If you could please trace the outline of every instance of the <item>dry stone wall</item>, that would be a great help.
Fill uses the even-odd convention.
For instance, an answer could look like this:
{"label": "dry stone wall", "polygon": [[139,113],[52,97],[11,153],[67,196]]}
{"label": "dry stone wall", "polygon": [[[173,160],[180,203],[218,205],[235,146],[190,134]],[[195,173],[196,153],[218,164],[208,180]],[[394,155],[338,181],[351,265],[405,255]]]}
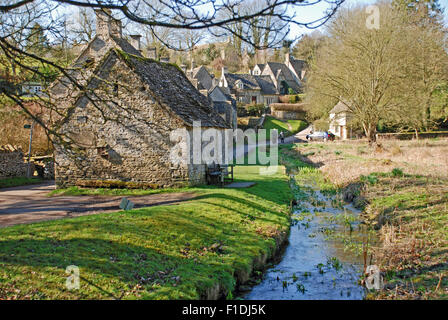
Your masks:
{"label": "dry stone wall", "polygon": [[19,148],[9,145],[4,146],[0,146],[0,178],[17,177],[21,177],[26,176],[27,172],[27,165],[24,161],[23,156],[23,152]]}

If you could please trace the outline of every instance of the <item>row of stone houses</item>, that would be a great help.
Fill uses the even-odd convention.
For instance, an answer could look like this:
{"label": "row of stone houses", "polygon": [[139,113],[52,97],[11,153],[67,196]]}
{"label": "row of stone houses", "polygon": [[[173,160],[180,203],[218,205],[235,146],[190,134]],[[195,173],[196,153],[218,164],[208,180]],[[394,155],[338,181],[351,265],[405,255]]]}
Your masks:
{"label": "row of stone houses", "polygon": [[[185,73],[195,87],[202,93],[211,99],[214,105],[218,105],[217,112],[220,107],[224,108],[224,100],[230,105],[235,105],[235,102],[246,104],[263,104],[268,106],[279,101],[279,96],[291,93],[301,93],[303,89],[303,82],[305,81],[306,69],[306,61],[294,59],[288,52],[285,56],[285,63],[269,62],[265,64],[258,64],[247,74],[233,73],[229,73],[226,67],[222,67],[221,78],[217,79],[211,74],[207,70],[203,65],[195,68],[193,63],[191,70],[186,70],[186,66],[182,66]],[[226,120],[229,124],[236,120],[236,114],[230,122],[227,117]],[[217,96],[221,100],[215,100]]]}
{"label": "row of stone houses", "polygon": [[288,52],[285,56],[285,63],[270,62],[263,64],[257,64],[249,74],[228,73],[224,67],[218,84],[226,94],[230,95],[238,102],[245,104],[264,104],[267,106],[278,101],[278,96],[292,93],[301,93],[303,89],[303,82],[305,81],[306,69],[306,61],[294,59]]}

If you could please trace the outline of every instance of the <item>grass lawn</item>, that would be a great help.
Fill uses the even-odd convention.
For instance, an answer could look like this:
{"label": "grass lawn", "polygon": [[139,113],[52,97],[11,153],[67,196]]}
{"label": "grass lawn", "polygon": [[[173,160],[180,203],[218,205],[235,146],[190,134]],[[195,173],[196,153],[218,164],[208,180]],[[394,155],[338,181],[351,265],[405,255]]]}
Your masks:
{"label": "grass lawn", "polygon": [[15,177],[14,178],[10,178],[0,179],[0,188],[5,188],[18,186],[25,185],[36,184],[44,181],[43,179],[37,178],[16,177]]}
{"label": "grass lawn", "polygon": [[271,116],[266,116],[265,123],[264,121],[263,128],[268,130],[267,131],[266,135],[268,140],[270,136],[270,130],[275,129],[277,129],[279,133],[282,131],[285,133],[285,136],[290,136],[298,132],[299,132],[307,127],[307,123],[305,121],[299,120],[289,120],[283,121],[275,118]]}
{"label": "grass lawn", "polygon": [[49,193],[49,196],[57,196],[61,195],[68,196],[98,195],[107,196],[140,196],[154,194],[162,193],[179,192],[190,191],[192,188],[174,188],[152,189],[130,189],[122,188],[124,189],[101,188],[85,188],[74,186],[69,188],[58,189],[54,190]]}
{"label": "grass lawn", "polygon": [[[175,205],[150,207],[123,212],[101,214],[9,227],[0,229],[0,299],[106,299],[111,298],[134,299],[195,299],[204,298],[208,292],[219,290],[230,297],[236,285],[235,278],[244,279],[258,266],[254,261],[264,255],[268,255],[274,251],[280,234],[285,235],[288,231],[290,222],[288,205],[292,196],[286,175],[281,173],[269,176],[259,175],[259,166],[240,166],[235,169],[236,180],[255,181],[257,185],[246,189],[233,189],[210,187],[188,189],[199,194],[196,199]],[[80,268],[80,290],[66,290],[66,268],[71,264]]]}

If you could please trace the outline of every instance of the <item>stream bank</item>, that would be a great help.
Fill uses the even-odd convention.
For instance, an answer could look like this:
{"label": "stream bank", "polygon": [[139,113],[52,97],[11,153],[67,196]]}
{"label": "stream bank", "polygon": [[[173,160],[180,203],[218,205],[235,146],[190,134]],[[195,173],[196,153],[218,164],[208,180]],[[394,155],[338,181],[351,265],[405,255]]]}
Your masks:
{"label": "stream bank", "polygon": [[316,179],[305,182],[301,179],[308,174],[312,176],[317,173],[313,170],[304,172],[298,180],[293,174],[290,183],[297,203],[293,211],[289,242],[280,261],[269,269],[259,283],[243,296],[244,299],[289,300],[319,300],[323,299],[336,300],[362,300],[365,295],[364,287],[360,285],[360,279],[364,266],[359,254],[359,248],[353,248],[354,241],[363,237],[357,218],[360,212],[350,204],[344,203],[341,195],[319,188]]}

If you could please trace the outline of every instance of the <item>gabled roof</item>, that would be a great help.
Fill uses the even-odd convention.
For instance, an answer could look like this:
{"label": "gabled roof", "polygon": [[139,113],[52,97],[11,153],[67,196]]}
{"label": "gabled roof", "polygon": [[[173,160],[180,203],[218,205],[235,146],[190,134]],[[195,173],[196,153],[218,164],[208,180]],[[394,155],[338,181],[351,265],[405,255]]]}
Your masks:
{"label": "gabled roof", "polygon": [[269,75],[263,75],[257,76],[259,75],[243,74],[238,74],[226,73],[225,75],[229,88],[234,89],[237,81],[241,81],[243,84],[245,90],[260,90],[262,94],[271,94],[273,95],[278,93]]}
{"label": "gabled roof", "polygon": [[194,121],[201,121],[201,126],[227,128],[228,126],[225,122],[211,107],[208,99],[197,90],[190,82],[179,68],[175,65],[165,63],[161,63],[154,60],[129,54],[127,55],[120,54],[131,68],[142,80],[156,96],[158,101],[169,108],[183,120],[187,125],[192,126]]}
{"label": "gabled roof", "polygon": [[267,65],[264,64],[256,64],[254,68],[257,67],[259,68],[262,73],[264,69],[264,67]]}
{"label": "gabled roof", "polygon": [[305,69],[307,65],[306,61],[302,60],[290,59],[290,63],[292,67],[298,76],[301,77],[301,72],[302,74],[303,69]]}
{"label": "gabled roof", "polygon": [[189,71],[187,71],[187,77],[191,79],[195,79],[198,80],[198,90],[203,90],[201,89],[209,90],[211,89],[213,82],[212,80],[213,78],[208,71],[203,65],[200,66],[195,68]]}
{"label": "gabled roof", "polygon": [[349,111],[348,106],[344,103],[341,101],[339,101],[331,110],[329,113],[332,114],[336,114]]}
{"label": "gabled roof", "polygon": [[[111,60],[118,58],[125,62],[132,71],[147,85],[155,100],[165,107],[169,109],[183,121],[188,126],[192,126],[194,121],[201,121],[201,126],[210,127],[229,128],[225,121],[212,108],[208,99],[201,94],[191,83],[177,66],[172,64],[158,62],[152,59],[145,58],[131,45],[124,39],[113,38],[113,44],[109,50],[102,56],[98,65],[96,66],[86,84],[90,88],[96,88],[100,82],[101,77],[99,75],[110,64]],[[81,93],[77,98],[78,101],[85,97],[85,93]]]}
{"label": "gabled roof", "polygon": [[277,74],[280,70],[283,76],[284,76],[286,80],[290,80],[295,81],[294,75],[293,75],[291,71],[284,63],[272,62],[268,62],[267,65],[272,71],[274,75],[278,75]]}

